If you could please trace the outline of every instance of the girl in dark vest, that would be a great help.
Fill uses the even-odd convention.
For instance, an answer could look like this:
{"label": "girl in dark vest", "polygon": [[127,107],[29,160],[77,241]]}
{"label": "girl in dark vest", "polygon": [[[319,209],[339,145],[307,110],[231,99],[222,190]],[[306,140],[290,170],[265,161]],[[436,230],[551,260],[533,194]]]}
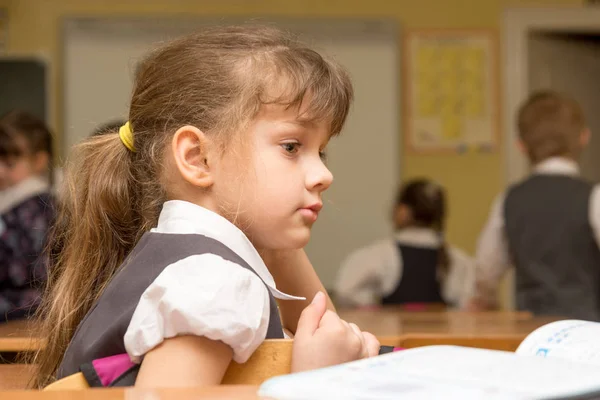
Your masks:
{"label": "girl in dark vest", "polygon": [[352,85],[345,70],[277,29],[261,27],[215,27],[168,43],[145,58],[137,68],[127,123],[116,131],[90,137],[77,147],[66,169],[58,219],[50,247],[52,263],[48,289],[42,310],[44,336],[48,341],[34,361],[39,367],[35,387],[82,370],[91,385],[152,387],[218,385],[231,361],[244,363],[266,338],[283,338],[283,327],[295,335],[291,371],[300,371],[376,355],[380,346],[374,337],[345,322],[329,309],[321,284],[303,251],[322,206],[322,194],[333,180],[322,159],[329,139],[341,132],[352,97]]}
{"label": "girl in dark vest", "polygon": [[336,295],[341,304],[356,306],[369,306],[383,304],[403,304],[417,307],[426,304],[444,304],[459,307],[464,305],[470,294],[475,271],[473,260],[460,250],[447,245],[444,237],[446,213],[446,196],[441,186],[427,179],[419,179],[407,183],[399,191],[396,201],[393,216],[395,231],[393,236],[360,249],[350,255],[341,267],[336,285]]}
{"label": "girl in dark vest", "polygon": [[46,258],[41,255],[54,214],[54,197],[52,193],[52,136],[50,130],[42,120],[26,112],[13,111],[0,118],[0,322],[8,320],[22,318],[34,312],[40,300],[41,286],[46,276]]}

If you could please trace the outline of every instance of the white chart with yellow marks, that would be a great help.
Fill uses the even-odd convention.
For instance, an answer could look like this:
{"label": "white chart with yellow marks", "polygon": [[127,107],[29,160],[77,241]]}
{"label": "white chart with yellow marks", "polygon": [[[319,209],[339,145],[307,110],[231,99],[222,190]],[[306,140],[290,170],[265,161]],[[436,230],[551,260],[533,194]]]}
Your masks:
{"label": "white chart with yellow marks", "polygon": [[442,150],[453,150],[460,151],[492,149],[496,144],[497,114],[495,87],[496,79],[494,71],[496,61],[493,35],[487,34],[444,33],[439,35],[433,34],[410,34],[407,41],[408,56],[407,60],[408,94],[407,102],[408,118],[408,136],[410,148],[417,151]]}

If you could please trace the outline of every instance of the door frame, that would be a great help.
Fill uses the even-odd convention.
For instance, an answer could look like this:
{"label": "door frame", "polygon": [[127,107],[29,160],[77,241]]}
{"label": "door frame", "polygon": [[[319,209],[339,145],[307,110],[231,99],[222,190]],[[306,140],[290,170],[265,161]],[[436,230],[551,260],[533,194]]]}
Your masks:
{"label": "door frame", "polygon": [[519,106],[529,93],[529,82],[528,78],[529,64],[529,57],[528,41],[531,31],[550,31],[558,33],[575,32],[600,32],[600,7],[587,6],[586,7],[552,8],[514,8],[506,10],[503,17],[503,29],[504,89],[504,117],[503,121],[505,150],[505,180],[507,184],[513,183],[526,175],[529,169],[528,161],[519,150],[516,145],[517,135],[514,118]]}

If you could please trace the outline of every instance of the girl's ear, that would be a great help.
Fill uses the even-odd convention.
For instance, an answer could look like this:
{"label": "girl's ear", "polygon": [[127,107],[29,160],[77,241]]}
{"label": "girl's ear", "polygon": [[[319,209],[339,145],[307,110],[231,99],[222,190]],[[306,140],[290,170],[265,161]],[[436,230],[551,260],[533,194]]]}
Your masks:
{"label": "girl's ear", "polygon": [[210,142],[204,132],[193,126],[187,125],[178,129],[172,139],[172,152],[176,166],[183,179],[194,186],[206,189],[210,188],[214,183],[214,174],[211,168],[211,160],[209,146]]}
{"label": "girl's ear", "polygon": [[589,128],[585,128],[582,132],[580,136],[580,141],[579,139],[580,145],[583,149],[584,148],[589,144],[591,137],[591,132]]}
{"label": "girl's ear", "polygon": [[519,150],[523,155],[527,156],[528,152],[528,149],[526,145],[523,141],[519,139],[516,143]]}
{"label": "girl's ear", "polygon": [[410,208],[403,204],[401,204],[396,206],[394,214],[394,224],[397,230],[398,229],[402,228],[410,224],[412,217],[412,213]]}
{"label": "girl's ear", "polygon": [[45,151],[38,151],[33,157],[33,170],[35,174],[40,175],[44,173],[48,172],[49,162],[50,164],[50,159],[49,154]]}

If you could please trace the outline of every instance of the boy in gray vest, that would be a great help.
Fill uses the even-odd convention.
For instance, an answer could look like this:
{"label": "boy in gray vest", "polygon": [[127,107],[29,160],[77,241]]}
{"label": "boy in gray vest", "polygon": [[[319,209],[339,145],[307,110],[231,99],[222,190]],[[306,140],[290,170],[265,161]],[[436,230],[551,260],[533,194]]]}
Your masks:
{"label": "boy in gray vest", "polygon": [[496,291],[503,274],[513,264],[516,274],[516,303],[518,309],[530,311],[537,315],[550,315],[600,321],[600,188],[581,178],[577,162],[590,137],[581,107],[576,101],[558,93],[546,91],[532,94],[519,110],[517,122],[521,148],[527,154],[532,166],[531,176],[512,186],[496,200],[487,223],[480,237],[477,250],[477,285],[470,309],[496,308]]}

